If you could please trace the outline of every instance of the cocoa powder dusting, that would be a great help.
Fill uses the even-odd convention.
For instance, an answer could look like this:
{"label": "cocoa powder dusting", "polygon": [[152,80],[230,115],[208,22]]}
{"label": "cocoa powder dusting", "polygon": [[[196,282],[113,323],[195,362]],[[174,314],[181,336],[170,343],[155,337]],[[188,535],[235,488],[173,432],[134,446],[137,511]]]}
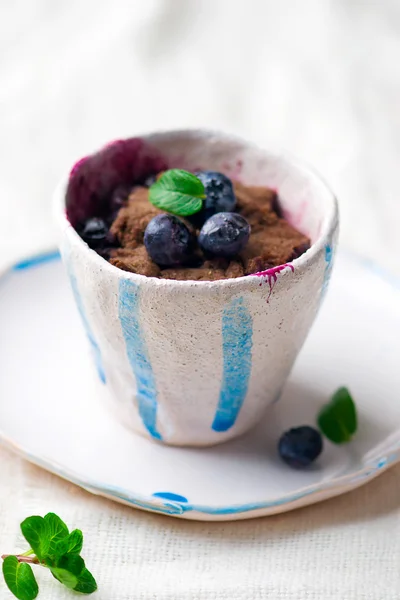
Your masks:
{"label": "cocoa powder dusting", "polygon": [[133,190],[129,197],[127,205],[121,208],[111,227],[111,232],[121,246],[111,252],[110,263],[124,270],[148,276],[168,279],[185,280],[210,281],[238,277],[266,270],[272,267],[287,263],[304,253],[310,246],[310,240],[282,218],[276,193],[268,188],[256,186],[246,186],[238,182],[233,182],[237,203],[236,211],[244,216],[251,225],[251,233],[249,241],[243,252],[232,261],[220,258],[210,259],[202,257],[199,250],[197,258],[198,265],[161,269],[149,258],[143,243],[144,230],[152,218],[162,212],[151,204],[148,199],[148,188],[138,187]]}

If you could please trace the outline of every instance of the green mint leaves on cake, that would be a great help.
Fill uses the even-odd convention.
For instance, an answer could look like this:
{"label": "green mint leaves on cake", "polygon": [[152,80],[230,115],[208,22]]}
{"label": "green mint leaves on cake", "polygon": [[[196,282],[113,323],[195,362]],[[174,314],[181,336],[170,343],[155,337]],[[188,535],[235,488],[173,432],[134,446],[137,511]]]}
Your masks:
{"label": "green mint leaves on cake", "polygon": [[80,555],[83,543],[83,535],[81,531],[76,529],[71,532],[63,521],[55,513],[47,513],[45,517],[35,516],[28,517],[21,524],[21,530],[30,547],[25,553],[16,555],[2,555],[3,562],[2,569],[5,581],[11,593],[19,600],[34,600],[40,591],[31,565],[48,568],[55,579],[70,589],[83,594],[90,594],[97,590],[97,584],[90,571],[86,568],[84,560]]}
{"label": "green mint leaves on cake", "polygon": [[149,188],[149,200],[153,205],[162,210],[178,216],[185,217],[190,216],[200,211],[203,205],[203,200],[206,198],[204,186],[200,179],[193,174],[187,171],[179,169],[171,169],[164,172]]}
{"label": "green mint leaves on cake", "polygon": [[336,444],[342,444],[350,441],[354,435],[357,429],[357,413],[354,401],[349,391],[346,387],[340,387],[333,395],[329,403],[324,406],[320,411],[317,418],[319,428],[324,435],[332,442]]}

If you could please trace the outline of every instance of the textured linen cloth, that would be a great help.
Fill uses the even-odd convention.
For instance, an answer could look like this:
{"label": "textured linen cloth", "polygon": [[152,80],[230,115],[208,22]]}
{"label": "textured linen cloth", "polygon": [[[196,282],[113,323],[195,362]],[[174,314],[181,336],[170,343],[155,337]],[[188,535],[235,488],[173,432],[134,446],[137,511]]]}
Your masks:
{"label": "textured linen cloth", "polygon": [[[75,159],[107,140],[152,129],[179,127],[214,127],[242,134],[262,144],[277,143],[304,157],[322,172],[340,198],[342,214],[342,243],[400,276],[399,253],[400,75],[396,60],[400,53],[400,6],[397,0],[361,2],[357,0],[149,0],[145,2],[122,0],[16,0],[0,4],[0,265],[53,245],[55,238],[51,223],[50,196],[58,179]],[[295,600],[398,600],[400,596],[400,466],[393,469],[353,493],[294,512],[262,519],[219,524],[187,522],[140,512],[91,495],[0,449],[0,552],[13,552],[23,547],[18,523],[28,515],[56,511],[70,526],[82,528],[85,537],[84,556],[100,587],[96,597],[102,600],[237,600],[252,599]],[[38,576],[42,600],[67,599],[73,596],[45,572]],[[12,597],[0,582],[0,600]]]}

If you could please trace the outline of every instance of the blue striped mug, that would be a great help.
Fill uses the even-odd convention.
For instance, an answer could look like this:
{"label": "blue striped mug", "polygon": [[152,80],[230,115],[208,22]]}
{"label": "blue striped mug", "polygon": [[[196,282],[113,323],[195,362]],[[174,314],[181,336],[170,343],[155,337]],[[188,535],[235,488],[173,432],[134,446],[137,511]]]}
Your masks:
{"label": "blue striped mug", "polygon": [[219,281],[177,281],[154,278],[120,270],[106,261],[84,243],[66,217],[65,195],[68,178],[59,187],[55,200],[57,219],[61,233],[60,246],[75,298],[92,351],[99,380],[111,397],[116,416],[137,432],[159,442],[175,445],[204,446],[216,444],[241,435],[255,425],[278,397],[313,322],[328,285],[336,247],[338,228],[338,211],[335,197],[326,185],[311,169],[292,157],[279,151],[261,149],[249,142],[226,134],[200,130],[155,133],[139,137],[146,146],[161,153],[169,167],[179,167],[190,170],[207,169],[221,171],[245,184],[267,186],[277,190],[284,215],[293,225],[311,238],[312,245],[303,255],[289,263],[254,275]]}

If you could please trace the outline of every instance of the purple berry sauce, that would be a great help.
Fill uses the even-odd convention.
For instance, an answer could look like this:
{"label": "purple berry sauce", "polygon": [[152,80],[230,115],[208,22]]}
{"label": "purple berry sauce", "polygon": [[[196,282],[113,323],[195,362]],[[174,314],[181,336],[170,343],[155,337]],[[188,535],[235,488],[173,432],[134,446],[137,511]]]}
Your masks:
{"label": "purple berry sauce", "polygon": [[147,178],[168,168],[164,158],[153,148],[149,146],[141,138],[131,138],[110,143],[99,151],[78,161],[71,170],[66,195],[66,210],[68,219],[73,226],[79,230],[88,219],[95,217],[107,220],[115,210],[119,200],[113,195],[116,190],[122,186],[127,189],[131,186],[144,184]]}

